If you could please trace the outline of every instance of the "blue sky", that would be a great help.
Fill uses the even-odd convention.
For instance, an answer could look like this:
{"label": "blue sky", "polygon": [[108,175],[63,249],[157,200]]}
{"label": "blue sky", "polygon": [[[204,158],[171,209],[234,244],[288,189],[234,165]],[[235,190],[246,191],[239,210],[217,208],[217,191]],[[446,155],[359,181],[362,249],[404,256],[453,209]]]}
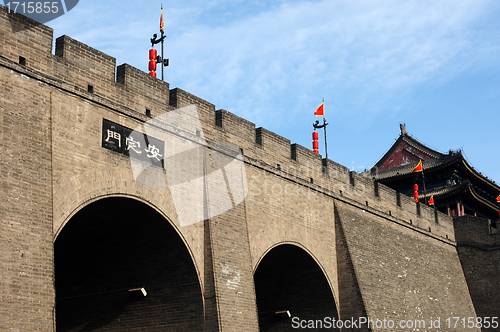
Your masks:
{"label": "blue sky", "polygon": [[[496,0],[397,0],[264,1],[222,0],[163,0],[166,36],[165,51],[171,65],[165,69],[165,79],[172,88],[178,87],[215,104],[216,109],[225,109],[306,147],[311,148],[312,123],[318,119],[313,113],[324,97],[328,130],[329,158],[354,170],[361,171],[374,165],[400,135],[399,123],[406,123],[408,133],[441,153],[462,148],[468,161],[480,172],[500,183],[500,32],[500,2]],[[151,36],[158,32],[161,1],[82,1],[67,14],[48,23],[54,30],[54,38],[65,34],[115,57],[118,64],[126,63],[146,71]],[[320,151],[324,156],[324,142],[320,138]]]}

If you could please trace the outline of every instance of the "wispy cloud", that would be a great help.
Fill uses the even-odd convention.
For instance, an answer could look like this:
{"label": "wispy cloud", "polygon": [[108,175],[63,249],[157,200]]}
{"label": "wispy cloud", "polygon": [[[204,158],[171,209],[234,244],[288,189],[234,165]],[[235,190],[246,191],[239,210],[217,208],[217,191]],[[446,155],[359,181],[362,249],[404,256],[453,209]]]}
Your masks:
{"label": "wispy cloud", "polygon": [[[183,27],[184,32],[170,40],[168,44],[175,66],[169,69],[171,80],[193,91],[216,100],[223,107],[230,106],[246,117],[261,117],[280,104],[299,112],[303,106],[295,104],[309,96],[311,103],[326,95],[335,98],[338,105],[349,112],[367,111],[376,112],[386,109],[388,102],[416,84],[432,80],[446,80],[482,60],[483,50],[498,51],[489,39],[481,38],[473,26],[492,2],[486,1],[405,1],[359,1],[326,1],[285,4],[223,26],[200,25],[190,28]],[[490,63],[482,65],[498,67],[498,63]]]}

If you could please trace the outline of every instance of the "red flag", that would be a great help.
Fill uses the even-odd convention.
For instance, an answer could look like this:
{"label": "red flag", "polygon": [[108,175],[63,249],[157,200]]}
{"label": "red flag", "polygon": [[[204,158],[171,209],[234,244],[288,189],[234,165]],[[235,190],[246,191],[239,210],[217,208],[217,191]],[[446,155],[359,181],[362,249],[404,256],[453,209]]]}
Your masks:
{"label": "red flag", "polygon": [[431,206],[432,205],[433,207],[434,203],[434,200],[433,195],[432,195],[429,200],[428,204]]}
{"label": "red flag", "polygon": [[324,101],[316,110],[314,114],[316,116],[324,116]]}
{"label": "red flag", "polygon": [[497,203],[500,203],[500,194],[497,198]]}
{"label": "red flag", "polygon": [[163,31],[164,30],[164,26],[163,13],[163,8],[161,8],[161,12],[160,25],[160,31]]}
{"label": "red flag", "polygon": [[423,170],[422,165],[422,161],[421,158],[418,164],[414,169],[413,172],[422,172]]}

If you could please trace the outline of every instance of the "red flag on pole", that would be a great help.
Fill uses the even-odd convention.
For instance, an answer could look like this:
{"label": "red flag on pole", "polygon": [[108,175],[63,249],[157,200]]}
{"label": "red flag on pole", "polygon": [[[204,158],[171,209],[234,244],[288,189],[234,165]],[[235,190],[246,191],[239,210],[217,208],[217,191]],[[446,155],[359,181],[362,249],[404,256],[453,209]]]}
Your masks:
{"label": "red flag on pole", "polygon": [[431,206],[435,205],[434,204],[434,200],[433,195],[432,195],[429,200],[428,204]]}
{"label": "red flag on pole", "polygon": [[164,30],[164,26],[163,13],[163,9],[161,6],[161,11],[160,26],[160,31],[163,31]]}
{"label": "red flag on pole", "polygon": [[497,198],[497,203],[500,203],[500,194]]}
{"label": "red flag on pole", "polygon": [[324,116],[324,101],[316,110],[314,114],[316,116]]}
{"label": "red flag on pole", "polygon": [[414,169],[413,172],[421,172],[423,171],[422,162],[422,161],[421,158],[418,164]]}

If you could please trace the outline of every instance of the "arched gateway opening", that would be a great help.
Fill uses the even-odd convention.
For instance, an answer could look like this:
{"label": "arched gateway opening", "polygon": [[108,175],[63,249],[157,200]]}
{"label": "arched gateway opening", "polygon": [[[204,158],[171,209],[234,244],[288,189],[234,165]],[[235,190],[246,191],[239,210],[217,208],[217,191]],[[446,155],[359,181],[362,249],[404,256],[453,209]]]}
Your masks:
{"label": "arched gateway opening", "polygon": [[176,231],[162,215],[149,206],[136,200],[120,197],[111,197],[102,199],[87,205],[71,218],[59,234],[54,244],[55,256],[56,318],[57,331],[131,331],[136,330],[147,331],[151,330],[172,331],[203,331],[203,302],[199,279],[191,257],[184,243]]}
{"label": "arched gateway opening", "polygon": [[[311,320],[316,330],[336,331],[329,324],[333,318],[338,319],[337,311],[332,291],[323,271],[313,258],[304,250],[294,245],[284,244],[271,249],[260,262],[254,274],[260,331],[295,331],[300,328],[311,327]],[[288,317],[286,311],[290,312],[292,317]]]}

